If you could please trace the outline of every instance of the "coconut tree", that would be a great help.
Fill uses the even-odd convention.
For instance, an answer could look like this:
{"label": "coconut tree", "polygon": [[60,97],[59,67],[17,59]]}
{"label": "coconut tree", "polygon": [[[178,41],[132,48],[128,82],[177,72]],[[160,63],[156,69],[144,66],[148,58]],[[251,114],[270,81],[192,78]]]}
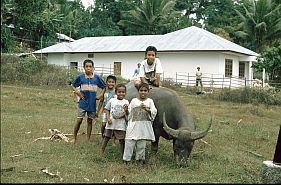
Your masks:
{"label": "coconut tree", "polygon": [[[167,28],[171,25],[170,23],[174,22],[175,18],[180,16],[180,12],[175,11],[174,8],[175,4],[175,0],[144,0],[141,6],[135,6],[135,9],[130,10],[121,12],[121,20],[117,24],[128,32],[124,34],[158,34],[162,32],[161,27],[165,27]],[[172,20],[167,17],[173,18],[173,22]]]}
{"label": "coconut tree", "polygon": [[281,38],[281,3],[274,3],[270,0],[246,0],[242,6],[244,11],[235,10],[240,17],[241,21],[240,25],[242,30],[237,32],[237,35],[248,42],[247,45],[250,48],[258,52],[264,51],[268,46],[270,47]]}

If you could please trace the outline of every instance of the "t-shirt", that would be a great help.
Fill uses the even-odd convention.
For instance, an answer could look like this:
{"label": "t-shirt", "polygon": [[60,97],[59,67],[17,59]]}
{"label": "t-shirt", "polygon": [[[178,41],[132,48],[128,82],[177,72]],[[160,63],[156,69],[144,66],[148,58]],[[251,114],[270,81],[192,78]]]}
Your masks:
{"label": "t-shirt", "polygon": [[196,71],[196,79],[199,79],[197,80],[201,79],[202,73],[201,71]]}
{"label": "t-shirt", "polygon": [[140,68],[136,68],[134,72],[133,77],[137,77],[138,76],[140,72]]}
{"label": "t-shirt", "polygon": [[117,97],[115,91],[115,89],[112,89],[112,91],[109,91],[107,88],[104,94],[103,108],[104,107],[105,107],[107,103],[111,98],[115,97],[116,98]]}
{"label": "t-shirt", "polygon": [[111,98],[106,105],[105,108],[106,109],[110,111],[110,119],[112,120],[112,124],[108,124],[108,122],[107,121],[105,129],[117,130],[121,130],[125,131],[126,129],[126,122],[125,117],[119,119],[115,119],[112,117],[117,116],[123,116],[125,115],[125,111],[123,107],[125,104],[129,105],[129,101],[125,99],[120,100],[116,98]]}
{"label": "t-shirt", "polygon": [[107,86],[106,85],[102,78],[95,74],[94,75],[92,78],[86,78],[85,73],[80,75],[73,81],[72,86],[76,88],[79,87],[80,87],[80,92],[84,95],[84,99],[80,99],[79,102],[79,107],[84,110],[88,112],[96,112],[96,99],[97,89],[99,88],[103,89]]}
{"label": "t-shirt", "polygon": [[[152,99],[148,98],[146,100],[142,101],[137,98],[133,98],[128,107],[129,114],[128,119],[128,126],[127,126],[125,139],[139,140],[142,139],[155,141],[155,137],[152,125],[157,113],[157,110]],[[142,102],[143,103],[148,107],[150,108],[151,114],[150,114],[145,110],[140,107]]]}
{"label": "t-shirt", "polygon": [[152,65],[148,65],[147,63],[147,59],[143,60],[141,63],[140,72],[139,76],[141,77],[145,77],[147,79],[151,79],[155,78],[156,73],[158,73],[162,74],[163,72],[162,66],[159,58],[155,58],[155,59]]}

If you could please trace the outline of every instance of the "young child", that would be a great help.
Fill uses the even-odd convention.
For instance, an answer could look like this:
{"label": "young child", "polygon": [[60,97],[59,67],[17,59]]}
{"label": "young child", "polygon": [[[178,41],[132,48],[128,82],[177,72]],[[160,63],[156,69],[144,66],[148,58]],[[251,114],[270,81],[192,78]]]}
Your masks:
{"label": "young child", "polygon": [[111,98],[116,97],[115,89],[116,83],[117,80],[115,76],[111,75],[108,75],[106,79],[106,89],[103,97],[100,98],[98,106],[98,109],[96,113],[96,117],[98,117],[98,115],[102,107],[102,122],[101,129],[102,139],[104,136],[104,132],[107,120],[106,117],[106,111],[105,107],[107,103]]}
{"label": "young child", "polygon": [[[146,48],[145,55],[145,60],[144,60],[141,62],[140,71],[139,75],[141,83],[149,83],[147,84],[157,87],[161,86],[160,85],[160,74],[164,73],[163,72],[162,66],[159,58],[156,58],[157,50],[154,46],[149,46]],[[135,86],[137,87],[140,85],[137,83],[135,83]]]}
{"label": "young child", "polygon": [[[95,117],[96,107],[96,99],[100,99],[100,97],[104,95],[103,94],[105,90],[106,85],[102,78],[101,78],[93,72],[93,61],[88,59],[83,62],[83,65],[85,72],[77,77],[73,82],[71,85],[72,89],[75,93],[75,94],[79,96],[78,108],[78,112],[76,124],[74,128],[74,137],[72,141],[73,144],[75,144],[77,140],[77,134],[80,128],[80,126],[86,113],[87,113],[87,124],[88,122],[87,131],[87,141],[90,141],[90,138],[92,130],[92,122]],[[101,93],[97,96],[97,91],[98,87],[102,89]],[[76,88],[80,86],[80,90]]]}
{"label": "young child", "polygon": [[128,109],[129,101],[125,99],[124,98],[126,94],[126,86],[122,84],[117,84],[116,89],[117,98],[111,98],[108,102],[105,107],[107,120],[101,147],[100,150],[100,154],[103,155],[107,144],[110,139],[114,137],[119,140],[120,148],[121,152],[121,156],[123,156],[125,141],[126,120],[125,119],[125,110],[127,110]]}
{"label": "young child", "polygon": [[133,154],[134,147],[136,146],[136,152],[135,159],[140,162],[145,163],[145,155],[146,141],[149,140],[155,141],[155,137],[152,125],[157,113],[157,110],[154,104],[153,100],[147,97],[150,89],[149,85],[146,83],[141,83],[138,90],[139,94],[139,98],[133,98],[127,109],[125,106],[126,113],[130,115],[128,115],[128,123],[126,131],[125,143],[125,147],[123,157],[123,159],[126,163],[130,161]]}
{"label": "young child", "polygon": [[139,75],[140,71],[141,63],[139,63],[138,62],[137,67],[134,71],[133,78],[137,78]]}

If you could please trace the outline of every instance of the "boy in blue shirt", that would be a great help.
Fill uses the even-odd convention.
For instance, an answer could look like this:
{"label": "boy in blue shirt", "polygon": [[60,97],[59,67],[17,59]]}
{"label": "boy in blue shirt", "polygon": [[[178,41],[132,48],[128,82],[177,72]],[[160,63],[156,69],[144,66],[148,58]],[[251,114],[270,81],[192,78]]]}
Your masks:
{"label": "boy in blue shirt", "polygon": [[[104,94],[106,85],[102,78],[94,73],[93,70],[93,61],[88,59],[84,61],[83,66],[85,73],[84,73],[80,75],[75,79],[71,85],[72,89],[77,96],[79,96],[80,99],[78,103],[78,111],[77,120],[76,124],[74,128],[74,137],[72,141],[73,144],[75,144],[77,140],[77,134],[80,128],[80,126],[86,113],[87,113],[87,124],[88,122],[87,131],[87,141],[90,141],[90,138],[92,130],[92,122],[95,117],[96,111],[96,99],[100,99],[103,94]],[[98,88],[102,89],[101,93],[98,96],[97,93]],[[76,88],[80,86],[80,90]]]}

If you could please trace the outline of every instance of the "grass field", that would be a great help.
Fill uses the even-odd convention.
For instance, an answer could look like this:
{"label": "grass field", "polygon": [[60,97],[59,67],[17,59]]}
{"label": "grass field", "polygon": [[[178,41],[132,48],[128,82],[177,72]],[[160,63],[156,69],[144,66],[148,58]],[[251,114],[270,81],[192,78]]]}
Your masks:
{"label": "grass field", "polygon": [[[210,99],[205,96],[188,95],[181,92],[179,95],[192,114],[198,130],[206,127],[208,120],[213,116],[213,123],[211,130],[205,138],[196,141],[189,160],[189,166],[185,168],[178,168],[173,159],[172,142],[161,138],[157,159],[153,164],[150,160],[150,145],[148,141],[146,158],[149,162],[143,166],[134,162],[126,167],[122,162],[118,144],[114,146],[110,140],[104,159],[97,154],[100,146],[99,119],[93,127],[93,134],[90,143],[86,143],[86,135],[79,135],[77,145],[72,145],[63,141],[40,140],[34,141],[37,137],[50,137],[49,129],[57,129],[64,133],[72,134],[76,118],[76,105],[73,101],[71,90],[67,87],[31,87],[7,85],[1,84],[1,183],[101,183],[106,181],[116,183],[179,183],[183,182],[190,183],[262,183],[259,177],[263,160],[272,160],[274,153],[279,130],[281,107],[223,102]],[[47,175],[40,170],[47,167],[50,172],[55,174],[59,172],[60,177]],[[86,122],[84,120],[79,133],[86,132]]]}

